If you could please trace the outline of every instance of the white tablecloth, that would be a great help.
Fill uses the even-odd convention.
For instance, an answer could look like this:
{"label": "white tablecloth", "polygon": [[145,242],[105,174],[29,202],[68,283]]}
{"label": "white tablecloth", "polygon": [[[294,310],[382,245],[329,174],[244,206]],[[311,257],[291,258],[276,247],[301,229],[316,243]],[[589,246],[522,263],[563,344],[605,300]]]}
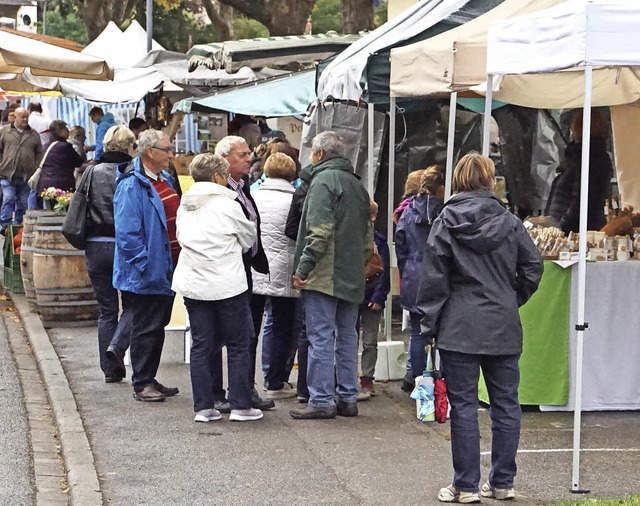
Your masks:
{"label": "white tablecloth", "polygon": [[[640,261],[633,260],[626,262],[601,262],[587,263],[585,318],[590,328],[584,334],[582,407],[583,411],[608,410],[640,410]],[[575,327],[577,320],[578,280],[578,267],[574,264],[572,275],[569,340],[569,402],[567,406],[541,406],[542,411],[572,411],[574,406],[575,389],[576,350],[577,333]]]}

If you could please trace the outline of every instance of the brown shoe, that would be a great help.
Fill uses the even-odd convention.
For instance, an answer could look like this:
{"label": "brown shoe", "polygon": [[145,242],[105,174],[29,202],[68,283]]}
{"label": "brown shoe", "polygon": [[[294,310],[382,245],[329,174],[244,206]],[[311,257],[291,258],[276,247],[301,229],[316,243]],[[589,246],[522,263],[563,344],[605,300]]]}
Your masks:
{"label": "brown shoe", "polygon": [[336,406],[337,410],[337,415],[345,417],[354,417],[358,415],[358,409],[357,402],[349,402],[339,399]]}
{"label": "brown shoe", "polygon": [[154,385],[148,385],[138,392],[134,391],[133,396],[135,400],[146,402],[162,402],[166,400],[166,396],[157,390]]}
{"label": "brown shoe", "polygon": [[315,407],[308,403],[307,405],[301,408],[294,409],[290,410],[290,416],[294,419],[332,419],[336,417],[336,406],[328,407]]}
{"label": "brown shoe", "polygon": [[167,387],[156,381],[155,386],[156,390],[165,396],[165,397],[169,397],[174,396],[179,394],[179,389],[176,387]]}
{"label": "brown shoe", "polygon": [[372,378],[365,377],[361,377],[360,379],[361,385],[361,389],[363,393],[367,393],[371,396],[375,396],[377,393],[375,389],[374,382]]}

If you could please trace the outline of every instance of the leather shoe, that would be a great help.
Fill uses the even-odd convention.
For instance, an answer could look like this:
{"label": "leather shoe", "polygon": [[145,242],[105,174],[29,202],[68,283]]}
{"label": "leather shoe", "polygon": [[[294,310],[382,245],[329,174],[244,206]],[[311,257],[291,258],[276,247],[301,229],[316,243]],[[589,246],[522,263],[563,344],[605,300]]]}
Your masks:
{"label": "leather shoe", "polygon": [[229,402],[226,398],[221,400],[215,400],[214,403],[214,408],[221,413],[230,413],[231,411],[231,407]]}
{"label": "leather shoe", "polygon": [[166,397],[170,397],[179,394],[179,389],[176,387],[167,387],[156,381],[155,386],[156,390],[158,391]]}
{"label": "leather shoe", "polygon": [[113,368],[113,377],[120,377],[124,378],[126,375],[126,368],[124,362],[124,358],[113,346],[109,346],[106,351],[106,356]]}
{"label": "leather shoe", "polygon": [[309,404],[301,408],[290,410],[290,416],[294,419],[332,419],[336,417],[337,411],[335,406],[329,407],[316,407]]}
{"label": "leather shoe", "polygon": [[357,402],[349,402],[342,400],[344,399],[339,399],[336,406],[337,415],[345,417],[354,417],[358,415],[358,409]]}
{"label": "leather shoe", "polygon": [[145,402],[162,402],[166,400],[166,396],[157,390],[154,385],[148,385],[138,392],[134,391],[133,395],[134,399]]}
{"label": "leather shoe", "polygon": [[123,377],[105,376],[105,383],[115,383],[122,382],[124,378]]}
{"label": "leather shoe", "polygon": [[258,394],[255,388],[251,392],[251,398],[252,408],[263,410],[270,410],[275,408],[275,401],[267,399],[262,399]]}

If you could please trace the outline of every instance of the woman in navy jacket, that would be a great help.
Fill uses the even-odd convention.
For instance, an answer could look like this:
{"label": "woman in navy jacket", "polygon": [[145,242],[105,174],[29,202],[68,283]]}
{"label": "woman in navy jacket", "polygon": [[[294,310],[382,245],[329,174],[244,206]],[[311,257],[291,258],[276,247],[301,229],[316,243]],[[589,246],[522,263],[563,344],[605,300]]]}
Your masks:
{"label": "woman in navy jacket", "polygon": [[402,281],[400,297],[402,307],[410,312],[411,327],[409,353],[410,351],[411,371],[414,378],[422,374],[426,366],[426,357],[425,352],[426,338],[422,335],[420,327],[420,320],[422,316],[416,308],[416,299],[426,244],[433,223],[443,207],[444,187],[444,172],[441,166],[434,165],[425,169],[421,183],[421,190],[419,194],[413,197],[401,216],[396,232],[395,241],[397,261]]}
{"label": "woman in navy jacket", "polygon": [[83,160],[74,149],[73,145],[67,142],[69,131],[65,122],[58,120],[53,120],[49,127],[51,142],[44,150],[47,153],[41,168],[41,175],[38,182],[37,191],[38,195],[44,190],[50,187],[54,187],[67,191],[71,190],[75,188],[75,184],[74,169],[83,165]]}

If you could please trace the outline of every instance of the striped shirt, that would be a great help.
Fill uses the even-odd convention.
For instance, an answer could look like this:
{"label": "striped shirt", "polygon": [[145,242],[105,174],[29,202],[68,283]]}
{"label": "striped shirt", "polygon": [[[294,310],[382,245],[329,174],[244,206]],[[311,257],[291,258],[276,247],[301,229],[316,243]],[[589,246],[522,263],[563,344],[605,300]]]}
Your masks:
{"label": "striped shirt", "polygon": [[[238,181],[234,180],[231,176],[228,179],[228,187],[236,192],[238,196],[238,200],[249,216],[248,217],[257,229],[258,225],[257,211],[250,199],[246,195],[243,190],[245,183],[242,179]],[[256,238],[251,251],[254,257],[258,251],[258,240]]]}
{"label": "striped shirt", "polygon": [[177,211],[180,204],[180,198],[170,185],[164,179],[161,174],[157,175],[150,171],[147,167],[143,167],[146,176],[150,179],[152,184],[160,197],[165,211],[166,220],[172,258],[175,266],[177,263],[180,251],[180,247],[176,235],[176,221]]}

